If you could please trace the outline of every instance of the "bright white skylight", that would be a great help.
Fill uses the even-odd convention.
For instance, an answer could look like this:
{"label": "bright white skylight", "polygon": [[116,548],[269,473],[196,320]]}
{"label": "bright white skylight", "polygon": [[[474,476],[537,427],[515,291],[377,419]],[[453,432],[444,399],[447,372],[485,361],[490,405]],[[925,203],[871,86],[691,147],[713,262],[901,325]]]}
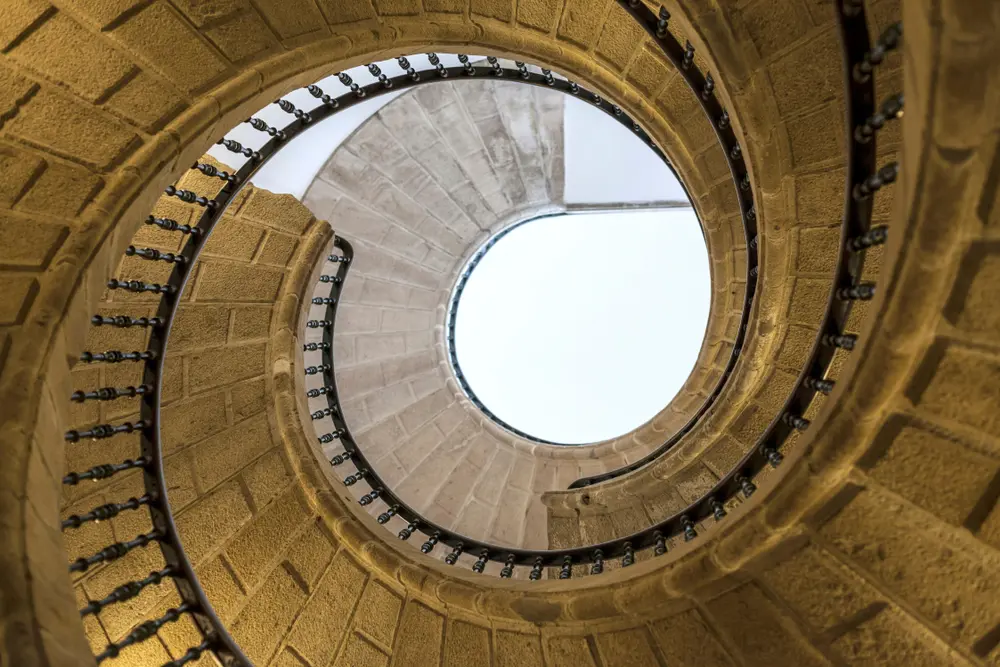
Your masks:
{"label": "bright white skylight", "polygon": [[711,287],[707,251],[700,226],[692,209],[577,214],[543,218],[524,224],[497,241],[474,269],[458,302],[456,318],[456,353],[463,374],[482,403],[508,424],[540,439],[567,444],[589,443],[620,436],[649,420],[670,402],[688,377],[699,353],[708,319]]}

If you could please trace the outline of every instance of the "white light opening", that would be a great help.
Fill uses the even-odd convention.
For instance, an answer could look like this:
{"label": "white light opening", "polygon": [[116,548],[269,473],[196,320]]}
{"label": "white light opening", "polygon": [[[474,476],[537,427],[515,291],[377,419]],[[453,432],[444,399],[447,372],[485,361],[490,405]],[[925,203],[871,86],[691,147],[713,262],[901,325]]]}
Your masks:
{"label": "white light opening", "polygon": [[649,421],[673,399],[694,368],[705,334],[709,314],[711,286],[708,255],[702,231],[693,209],[626,211],[562,215],[529,221],[498,240],[473,269],[455,308],[455,351],[459,366],[473,392],[487,408],[508,424],[536,438],[563,444],[588,444],[621,436]]}

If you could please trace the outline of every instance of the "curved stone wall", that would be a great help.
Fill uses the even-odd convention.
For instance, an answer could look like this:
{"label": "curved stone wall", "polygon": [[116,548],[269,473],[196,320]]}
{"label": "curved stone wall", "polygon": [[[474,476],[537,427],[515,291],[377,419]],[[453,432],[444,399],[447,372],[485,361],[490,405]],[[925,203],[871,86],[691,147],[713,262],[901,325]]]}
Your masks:
{"label": "curved stone wall", "polygon": [[[282,595],[281,611],[299,611],[305,598],[284,586],[294,579],[307,589],[315,584],[323,564],[303,558],[303,552],[333,538],[313,514],[285,456],[274,413],[271,365],[273,330],[299,266],[313,267],[331,246],[332,231],[289,195],[276,195],[248,184],[236,197],[207,240],[184,293],[170,335],[160,396],[165,477],[170,504],[185,551],[220,615],[244,650],[259,664],[265,664],[269,638],[257,627],[263,610],[253,606],[259,595]],[[146,587],[139,596],[85,618],[84,627],[95,654],[111,642],[120,642],[142,616],[153,618],[181,602],[168,578],[162,585]],[[105,598],[123,582],[139,580],[166,565],[155,543],[73,576],[78,605]],[[107,521],[91,522],[63,533],[69,561],[95,553],[107,546],[149,532],[153,527],[148,513],[142,508]],[[108,479],[63,487],[62,519],[82,514],[96,506],[144,495],[142,471],[132,469]],[[123,653],[116,665],[159,665],[182,657],[199,633],[187,616],[160,632],[158,640],[145,642]],[[139,432],[110,439],[78,442],[66,448],[66,470],[82,471],[99,464],[135,458],[139,445]],[[79,364],[70,376],[74,388],[140,386],[144,364],[115,364]],[[75,425],[139,420],[136,398],[74,404],[69,417]],[[87,350],[144,350],[145,330],[94,327],[86,340]],[[97,313],[151,316],[159,299],[154,295],[107,290]],[[165,283],[173,265],[125,256],[114,275],[120,279]],[[134,245],[176,252],[183,235],[144,225],[133,239]],[[165,196],[158,201],[152,213],[185,224],[197,223],[195,207]],[[200,192],[216,187],[218,180],[190,171],[178,186]],[[202,161],[226,168],[206,157]]]}
{"label": "curved stone wall", "polygon": [[[305,593],[296,579],[266,589],[274,602],[309,595],[333,631],[300,614],[301,633],[318,633],[337,645],[335,660],[399,665],[481,663],[501,665],[658,664],[980,664],[996,662],[997,487],[986,474],[996,466],[994,273],[997,197],[996,119],[994,109],[998,23],[994,2],[944,0],[903,6],[907,25],[903,179],[880,272],[880,294],[837,386],[781,475],[771,475],[754,500],[737,509],[715,538],[678,547],[670,556],[581,581],[526,584],[453,574],[402,557],[360,518],[324,505],[324,525],[333,526],[326,596]],[[5,311],[0,379],[5,465],[0,468],[3,581],[0,608],[3,661],[25,666],[94,664],[86,652],[58,529],[58,477],[64,466],[60,433],[68,424],[69,366],[84,345],[83,326],[102,296],[100,287],[162,190],[229,127],[292,87],[386,51],[469,45],[536,58],[590,83],[634,113],[662,143],[672,136],[644,86],[651,48],[611,2],[488,4],[445,0],[423,3],[258,3],[209,17],[188,6],[61,3],[57,13],[43,3],[14,0],[3,37],[3,149],[15,156],[3,173]],[[712,42],[719,88],[745,137],[763,209],[788,213],[792,202],[776,185],[787,175],[766,168],[780,127],[768,98],[757,94],[764,72],[744,61],[720,9],[735,4],[700,1],[667,6],[700,53]],[[274,605],[262,599],[254,625],[273,649],[274,664],[304,663]],[[829,6],[785,1],[739,5],[812,20]],[[786,22],[766,12],[754,29],[763,47],[787,44]],[[804,115],[792,126],[810,135],[839,125]],[[792,98],[815,101],[816,85],[790,87]],[[109,73],[121,61],[127,72],[109,83]],[[364,581],[383,602],[362,599]],[[227,591],[208,587],[218,605]],[[104,57],[78,58],[81,49]]]}
{"label": "curved stone wall", "polygon": [[[839,38],[833,13],[796,4],[771,4],[759,2],[696,16],[700,30],[707,34],[732,35],[734,40],[707,41],[708,55],[733,73],[731,94],[736,114],[776,112],[778,121],[746,137],[754,155],[768,155],[768,164],[754,162],[761,192],[762,279],[761,300],[752,321],[750,343],[760,351],[749,355],[743,373],[702,425],[682,439],[670,453],[642,470],[590,489],[547,494],[544,501],[549,508],[550,543],[561,546],[592,543],[631,533],[637,525],[647,525],[672,514],[702,495],[755,445],[769,423],[779,415],[792,386],[805,367],[828,296],[838,248],[843,204],[843,97]],[[880,102],[902,87],[902,55],[895,53],[880,66],[876,95]],[[899,2],[884,0],[871,4],[871,40],[900,16]],[[896,159],[901,137],[898,126],[889,126],[879,136],[879,164]],[[893,204],[894,190],[888,187],[875,198],[874,223],[886,223]],[[866,255],[865,279],[878,276],[881,253],[875,248]],[[863,302],[854,309],[849,326],[855,332],[868,312]],[[840,351],[830,372],[835,379],[848,355]],[[811,419],[822,405],[822,396],[804,417]],[[814,88],[811,95],[796,95],[806,87]],[[782,34],[777,25],[787,23],[789,32]]]}
{"label": "curved stone wall", "polygon": [[[303,202],[354,245],[354,260],[341,298],[334,341],[337,379],[349,427],[376,471],[404,500],[440,525],[501,544],[543,547],[548,545],[541,493],[564,488],[580,477],[610,470],[641,457],[692,416],[719,377],[733,346],[725,344],[742,301],[727,305],[728,291],[743,289],[728,281],[714,292],[713,318],[697,365],[680,394],[649,423],[612,441],[581,447],[546,446],[523,439],[493,423],[461,392],[448,361],[443,332],[449,296],[466,262],[490,235],[520,220],[565,209],[563,201],[563,93],[494,80],[467,80],[426,86],[390,102],[334,152],[305,195]],[[710,248],[717,270],[729,273],[731,239],[727,237]],[[317,423],[317,433],[330,431],[325,420]],[[331,457],[339,448],[334,442],[328,447]]]}

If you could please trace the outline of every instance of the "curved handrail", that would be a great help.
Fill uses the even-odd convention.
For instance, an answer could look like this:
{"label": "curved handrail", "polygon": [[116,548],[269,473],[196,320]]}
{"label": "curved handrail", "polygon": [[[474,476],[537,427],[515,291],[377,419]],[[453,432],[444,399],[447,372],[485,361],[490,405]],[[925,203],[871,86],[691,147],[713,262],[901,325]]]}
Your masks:
{"label": "curved handrail", "polygon": [[365,479],[373,490],[358,501],[364,506],[378,499],[390,508],[378,518],[383,524],[396,515],[408,523],[398,536],[405,541],[417,531],[429,537],[420,550],[428,554],[440,543],[452,548],[445,562],[454,565],[462,553],[478,555],[475,572],[482,572],[487,560],[505,563],[501,577],[512,577],[514,565],[532,566],[531,579],[540,579],[542,567],[561,566],[560,578],[570,578],[573,564],[593,563],[591,574],[601,573],[605,559],[622,558],[622,567],[634,564],[637,550],[652,547],[656,556],[667,552],[667,539],[681,535],[686,542],[698,538],[697,524],[710,518],[720,521],[726,516],[725,502],[741,494],[747,498],[757,491],[753,479],[769,465],[776,468],[783,460],[781,449],[793,432],[808,429],[809,421],[801,417],[818,394],[829,394],[835,383],[825,377],[837,349],[853,349],[856,336],[846,333],[846,323],[854,301],[873,298],[874,284],[860,282],[865,250],[887,240],[886,227],[871,227],[871,194],[895,179],[895,171],[874,170],[876,151],[874,133],[861,140],[858,128],[871,126],[874,113],[874,89],[870,69],[866,77],[856,74],[863,63],[875,65],[882,60],[871,55],[895,49],[902,32],[899,23],[891,27],[874,47],[870,46],[864,9],[852,0],[838,0],[847,84],[849,141],[845,212],[834,284],[808,362],[785,403],[753,448],[708,492],[682,510],[642,530],[597,544],[566,549],[540,550],[501,547],[458,534],[422,517],[385,485],[358,448],[343,418],[336,388],[332,339],[337,303],[354,249],[343,238],[339,242],[347,260],[341,264],[327,307],[323,355],[327,385],[314,396],[325,394],[336,429],[328,438],[339,438],[346,452],[330,461],[336,466],[353,459],[359,472],[344,479],[348,486]]}
{"label": "curved handrail", "polygon": [[515,81],[557,89],[567,94],[583,96],[635,133],[662,158],[666,158],[639,125],[617,107],[575,83],[554,77],[547,69],[532,73],[523,63],[517,63],[517,70],[503,69],[491,58],[491,68],[473,67],[465,60],[462,67],[444,68],[431,53],[431,63],[437,67],[425,78],[407,66],[408,74],[390,79],[379,73],[379,82],[363,86],[353,85],[346,73],[341,79],[352,91],[334,99],[314,85],[307,89],[322,105],[306,113],[283,99],[276,103],[295,119],[279,130],[254,117],[245,122],[271,137],[257,151],[225,138],[217,143],[250,159],[232,175],[211,165],[197,163],[191,167],[211,176],[217,176],[225,183],[212,199],[170,185],[165,194],[205,208],[197,223],[189,226],[150,216],[146,222],[187,236],[180,252],[170,253],[130,246],[126,254],[173,263],[173,268],[165,285],[110,279],[108,288],[160,294],[157,312],[153,318],[93,317],[93,325],[139,326],[151,328],[145,352],[82,353],[81,362],[144,361],[142,387],[105,388],[92,392],[76,391],[74,401],[126,396],[141,398],[139,422],[115,425],[107,424],[65,434],[69,442],[89,437],[104,438],[139,430],[141,438],[141,457],[118,464],[103,464],[84,472],[67,474],[63,482],[72,485],[86,479],[103,479],[136,467],[142,470],[146,495],[123,503],[103,505],[81,516],[70,517],[63,525],[64,529],[116,516],[119,512],[148,507],[154,530],[131,540],[110,545],[92,556],[75,561],[70,570],[83,571],[95,564],[113,560],[156,541],[167,566],[141,580],[123,583],[105,599],[90,603],[80,612],[85,615],[132,598],[148,586],[172,578],[183,603],[158,618],[136,626],[124,639],[108,645],[97,657],[98,662],[117,656],[123,649],[153,637],[160,627],[190,613],[205,639],[172,662],[178,666],[198,659],[204,652],[211,652],[227,667],[238,667],[250,664],[214,612],[184,550],[170,507],[162,458],[160,398],[168,340],[185,285],[204,244],[227,207],[246,182],[287,142],[319,121],[377,95],[434,81],[459,80],[485,73],[512,76]]}

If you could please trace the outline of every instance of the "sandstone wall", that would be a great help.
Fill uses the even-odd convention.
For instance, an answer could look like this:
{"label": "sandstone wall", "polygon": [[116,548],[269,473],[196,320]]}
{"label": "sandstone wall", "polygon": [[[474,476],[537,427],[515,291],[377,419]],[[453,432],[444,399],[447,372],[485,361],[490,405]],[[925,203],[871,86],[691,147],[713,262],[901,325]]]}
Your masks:
{"label": "sandstone wall", "polygon": [[[582,581],[529,584],[448,574],[401,556],[364,522],[327,507],[320,513],[333,536],[317,553],[341,549],[326,568],[347,582],[328,598],[334,629],[304,625],[302,632],[336,641],[340,664],[477,664],[602,664],[996,664],[997,486],[984,478],[996,460],[994,308],[997,190],[997,15],[991,1],[906,3],[907,47],[904,177],[880,276],[881,293],[839,384],[780,477],[773,474],[752,504],[739,507],[717,537],[678,547],[670,557]],[[670,133],[638,84],[645,46],[611,2],[482,2],[256,3],[209,16],[186,3],[114,4],[63,1],[56,13],[44,2],[14,1],[3,30],[3,143],[7,156],[3,172],[5,285],[0,377],[5,465],[0,470],[2,660],[18,666],[92,664],[82,640],[58,534],[58,479],[64,467],[61,432],[68,424],[69,365],[83,347],[84,324],[104,295],[101,286],[162,190],[229,127],[291,87],[385,51],[464,45],[522,53],[590,82],[638,116],[660,141]],[[279,601],[303,599],[279,568],[266,600],[243,638],[247,646],[274,647],[276,665],[304,664]],[[741,132],[761,138],[772,119],[741,75],[735,50],[720,54],[719,94],[742,101],[732,106]],[[727,38],[716,11],[730,1],[670,4],[676,23],[696,22],[695,43]],[[766,150],[768,142],[748,145],[758,189],[777,194]],[[362,604],[356,566],[378,585],[407,596]],[[226,589],[209,586],[209,594],[222,610]],[[116,62],[124,62],[122,78],[108,80]],[[318,486],[301,483],[307,503]],[[830,7],[809,4],[810,17]],[[817,130],[803,122],[801,137]]]}
{"label": "sandstone wall", "polygon": [[[236,639],[262,665],[267,649],[255,635],[262,610],[253,611],[252,603],[261,588],[286,592],[284,608],[300,609],[328,563],[303,560],[302,552],[332,538],[311,513],[284,459],[269,396],[268,343],[277,302],[293,266],[314,264],[327,248],[332,232],[289,195],[277,196],[248,184],[237,196],[208,239],[184,291],[168,343],[160,403],[162,407],[161,435],[168,494],[185,551]],[[170,580],[145,589],[139,597],[87,618],[85,626],[94,653],[121,639],[144,617],[154,618],[180,602]],[[74,579],[78,605],[103,598],[118,586],[165,567],[156,543],[113,562],[93,567]],[[109,521],[88,523],[64,533],[68,559],[89,556],[115,541],[126,541],[153,528],[147,510],[140,508]],[[131,470],[102,481],[64,487],[63,518],[144,493],[141,471]],[[158,665],[179,657],[201,639],[186,616],[153,639],[126,650],[113,664]],[[78,472],[102,463],[114,463],[139,456],[138,434],[66,444],[66,468]],[[116,364],[79,364],[70,376],[75,389],[141,385],[143,364],[124,362]],[[139,419],[137,398],[73,404],[71,423],[78,426]],[[92,351],[145,349],[146,331],[101,327],[91,329],[85,345]],[[154,315],[157,297],[107,290],[98,314]],[[125,256],[114,275],[120,279],[164,283],[173,265]],[[135,246],[177,251],[183,235],[144,225],[133,239]],[[202,209],[164,196],[152,212],[187,225],[196,221]],[[210,194],[219,189],[219,180],[190,171],[178,187]],[[281,585],[295,581],[298,597]]]}
{"label": "sandstone wall", "polygon": [[[772,123],[747,136],[751,155],[769,155],[767,164],[758,163],[754,172],[760,190],[762,252],[761,299],[752,320],[750,346],[767,347],[767,354],[750,354],[734,386],[699,426],[664,457],[640,471],[586,490],[548,494],[550,544],[564,546],[592,543],[627,534],[673,514],[703,495],[756,444],[770,422],[778,416],[795,382],[806,366],[831,292],[843,213],[845,166],[843,118],[844,108],[839,35],[832,8],[795,1],[784,3],[728,3],[725,10],[693,16],[703,35],[733,35],[735,40],[707,40],[708,55],[733,75],[733,107],[737,113],[773,117]],[[879,68],[875,78],[878,103],[902,89],[902,55],[894,52]],[[871,40],[875,41],[885,28],[902,16],[898,0],[869,2]],[[878,135],[879,165],[897,159],[901,137],[898,124],[890,124]],[[888,187],[874,197],[873,224],[885,224],[893,205],[894,188]],[[867,251],[864,280],[878,276],[881,248]],[[848,326],[856,332],[867,312],[866,303],[857,304]],[[836,380],[848,353],[839,352],[827,377]],[[824,403],[820,395],[804,416],[811,420]],[[715,241],[725,247],[728,237]]]}
{"label": "sandstone wall", "polygon": [[[565,488],[579,477],[611,470],[642,457],[688,420],[704,401],[728,360],[743,298],[729,302],[729,290],[743,291],[742,277],[733,282],[728,262],[733,262],[730,236],[710,248],[720,273],[708,336],[696,366],[679,396],[649,423],[614,440],[586,447],[565,448],[537,444],[507,431],[488,419],[461,391],[448,361],[444,330],[450,294],[464,265],[489,235],[518,220],[562,210],[563,94],[502,81],[479,80],[434,84],[390,102],[335,151],[307,192],[304,202],[354,244],[354,259],[340,302],[334,345],[337,376],[349,426],[375,470],[403,499],[440,525],[501,544],[543,547],[548,544],[541,493]],[[325,420],[316,424],[319,434],[330,431]],[[719,230],[721,222],[712,216],[707,223]],[[325,295],[328,287],[319,283],[316,295]],[[338,451],[338,443],[330,443],[328,454]],[[704,196],[697,204],[712,205]]]}

